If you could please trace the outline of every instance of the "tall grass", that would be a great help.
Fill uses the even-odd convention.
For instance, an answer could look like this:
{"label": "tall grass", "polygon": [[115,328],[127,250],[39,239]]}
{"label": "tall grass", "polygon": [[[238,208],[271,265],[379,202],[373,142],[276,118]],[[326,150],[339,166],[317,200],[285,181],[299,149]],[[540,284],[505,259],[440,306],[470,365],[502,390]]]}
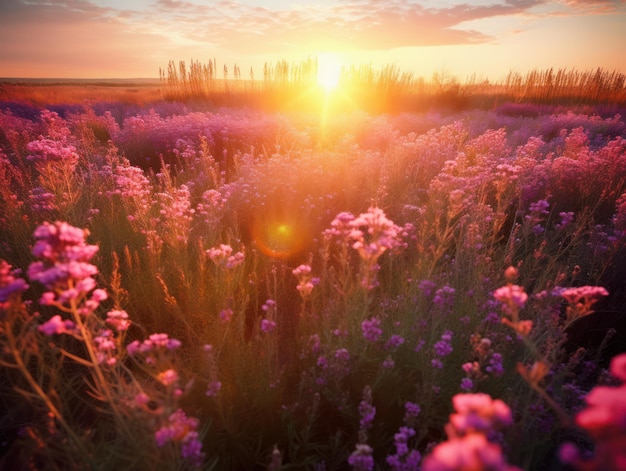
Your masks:
{"label": "tall grass", "polygon": [[[511,71],[504,78],[491,82],[471,75],[464,82],[444,71],[434,73],[431,78],[416,77],[414,73],[403,71],[395,63],[376,68],[370,64],[344,66],[340,75],[339,86],[345,97],[344,106],[362,108],[372,112],[389,111],[417,111],[435,106],[452,108],[457,110],[478,107],[488,108],[507,102],[568,105],[603,104],[626,104],[626,76],[619,71],[562,69],[533,70],[523,74]],[[306,107],[318,102],[321,91],[316,85],[318,64],[316,59],[310,58],[299,63],[290,63],[282,59],[275,64],[265,63],[261,80],[251,68],[249,78],[242,79],[237,65],[233,66],[236,74],[229,76],[227,64],[223,66],[223,74],[218,72],[215,58],[206,65],[194,60],[188,66],[184,60],[176,64],[171,60],[166,70],[159,70],[165,98],[171,100],[208,99],[217,104],[262,104],[274,109],[295,102]],[[297,100],[313,93],[316,100]]]}
{"label": "tall grass", "polygon": [[[322,124],[317,115],[266,113],[227,108],[217,112],[191,112],[183,107],[141,109],[120,118],[91,109],[60,114],[45,109],[33,119],[0,112],[0,222],[0,302],[2,465],[10,469],[191,469],[440,469],[441,460],[470,456],[474,467],[539,469],[580,464],[579,450],[599,450],[592,464],[615,470],[624,452],[612,438],[623,440],[623,316],[626,299],[618,261],[623,256],[626,209],[626,128],[621,118],[569,113],[517,118],[497,111],[455,115],[372,116],[359,112],[331,116]],[[611,406],[615,410],[594,423],[593,412]],[[593,401],[600,393],[612,401]]]}

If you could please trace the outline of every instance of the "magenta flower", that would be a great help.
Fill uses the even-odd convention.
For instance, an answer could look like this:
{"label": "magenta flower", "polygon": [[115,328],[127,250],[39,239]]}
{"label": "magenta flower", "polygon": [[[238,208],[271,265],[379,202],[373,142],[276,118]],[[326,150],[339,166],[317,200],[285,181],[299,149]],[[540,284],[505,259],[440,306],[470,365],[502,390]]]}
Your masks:
{"label": "magenta flower", "polygon": [[260,324],[260,328],[262,332],[264,332],[268,333],[273,331],[276,327],[276,323],[272,320],[265,318],[261,320]]}
{"label": "magenta flower", "polygon": [[450,423],[454,428],[456,434],[460,436],[472,433],[487,433],[492,430],[497,430],[512,423],[512,417],[510,409],[504,402],[498,399],[494,400],[487,394],[481,393],[474,394],[458,394],[453,397],[453,405],[458,413],[450,415]]}
{"label": "magenta flower", "polygon": [[71,332],[73,332],[75,328],[75,324],[70,320],[63,320],[60,315],[55,315],[42,325],[38,326],[38,330],[44,334],[44,335],[49,336],[56,334],[61,334]]}
{"label": "magenta flower", "polygon": [[155,432],[155,439],[158,447],[163,447],[169,442],[180,444],[182,457],[190,460],[194,465],[199,466],[204,458],[204,455],[201,450],[202,446],[198,438],[197,428],[199,424],[198,419],[191,417],[187,417],[183,410],[179,409],[169,416],[168,422]]}
{"label": "magenta flower", "polygon": [[517,312],[524,307],[528,297],[523,287],[513,284],[509,284],[494,291],[493,296],[503,304],[502,308],[505,313],[510,314],[513,312]]}
{"label": "magenta flower", "polygon": [[12,299],[14,299],[30,286],[21,278],[17,277],[19,270],[13,269],[10,264],[3,260],[0,260],[0,310],[8,309]]}
{"label": "magenta flower", "polygon": [[242,264],[244,261],[245,256],[243,252],[237,252],[234,254],[231,245],[221,244],[219,246],[208,249],[205,253],[216,265],[228,269],[234,268]]}
{"label": "magenta flower", "polygon": [[490,443],[484,435],[480,434],[471,434],[466,436],[441,443],[435,447],[432,453],[424,459],[422,471],[469,471],[480,470],[503,471],[512,471],[520,469],[507,464],[502,454],[501,448],[496,444]]}
{"label": "magenta flower", "polygon": [[613,357],[610,363],[609,372],[615,377],[624,382],[626,382],[626,354],[620,354],[620,355]]}
{"label": "magenta flower", "polygon": [[375,342],[383,335],[383,330],[380,328],[381,322],[377,317],[373,317],[368,320],[364,320],[361,324],[362,332],[365,339],[371,342]]}
{"label": "magenta flower", "polygon": [[[63,304],[80,299],[95,288],[96,284],[93,278],[98,272],[97,268],[89,262],[98,250],[96,245],[87,245],[84,240],[89,231],[76,228],[64,222],[56,222],[52,224],[46,222],[35,230],[34,234],[36,241],[32,251],[33,255],[44,260],[33,262],[28,269],[28,275],[31,280],[37,281],[44,285],[48,290],[42,299],[43,303],[50,304],[56,302]],[[83,307],[83,314],[88,314],[97,308],[101,300],[105,298],[104,291],[98,291]]]}
{"label": "magenta flower", "polygon": [[130,326],[131,322],[128,319],[128,315],[126,311],[120,310],[112,310],[107,313],[107,318],[105,322],[119,332],[127,330]]}

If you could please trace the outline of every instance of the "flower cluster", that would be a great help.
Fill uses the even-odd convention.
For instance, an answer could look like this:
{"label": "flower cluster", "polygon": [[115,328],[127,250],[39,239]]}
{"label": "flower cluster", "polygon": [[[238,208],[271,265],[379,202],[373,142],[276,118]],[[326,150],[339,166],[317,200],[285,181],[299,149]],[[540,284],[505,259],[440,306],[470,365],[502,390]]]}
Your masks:
{"label": "flower cluster", "polygon": [[[85,241],[88,231],[73,227],[64,222],[56,222],[52,224],[46,222],[35,230],[34,234],[36,241],[32,251],[33,255],[44,260],[33,262],[28,269],[28,275],[31,280],[40,282],[48,290],[42,296],[40,303],[46,305],[56,304],[60,305],[72,302],[79,303],[91,291],[97,286],[93,277],[98,273],[98,269],[89,262],[98,250],[96,245],[87,245]],[[102,300],[106,299],[106,293],[102,290],[96,289],[90,299],[86,301],[82,311],[82,315],[87,315],[94,311]]]}
{"label": "flower cluster", "polygon": [[502,323],[509,326],[514,329],[517,333],[523,337],[527,337],[531,332],[533,324],[532,320],[520,320],[519,313],[524,307],[528,299],[528,296],[523,287],[512,283],[512,280],[517,277],[517,269],[510,267],[505,272],[506,277],[509,281],[506,285],[494,291],[493,295],[495,299],[502,303],[502,310],[506,316],[501,319]]}
{"label": "flower cluster", "polygon": [[450,471],[483,469],[505,471],[517,471],[519,468],[507,464],[499,445],[488,440],[489,434],[511,424],[512,420],[511,412],[508,406],[500,400],[493,400],[488,394],[458,394],[453,397],[453,403],[456,413],[450,415],[450,419],[446,427],[448,440],[437,445],[429,456],[424,459],[422,471]]}
{"label": "flower cluster", "polygon": [[441,358],[448,356],[453,350],[452,343],[451,345],[453,332],[448,330],[446,330],[439,340],[433,345],[434,353],[437,358],[432,358],[431,363],[432,367],[439,369],[443,368],[443,364]]}
{"label": "flower cluster", "polygon": [[237,252],[233,255],[233,250],[231,246],[226,244],[220,244],[219,246],[208,249],[205,253],[216,265],[228,269],[235,268],[243,263],[245,256],[243,252]]}
{"label": "flower cluster", "polygon": [[141,356],[145,358],[146,362],[150,364],[156,362],[158,356],[168,351],[172,351],[177,349],[181,346],[181,342],[179,340],[171,338],[165,333],[155,333],[148,336],[150,337],[142,342],[135,340],[127,345],[127,351],[130,356]]}
{"label": "flower cluster", "polygon": [[580,451],[571,443],[564,444],[560,450],[561,460],[576,469],[583,471],[616,470],[626,469],[626,354],[621,354],[612,359],[610,365],[610,372],[621,384],[615,387],[605,386],[597,386],[592,389],[585,399],[587,407],[576,415],[576,424],[587,432],[593,440],[595,445],[594,457],[588,460],[584,459]]}
{"label": "flower cluster", "polygon": [[260,328],[262,332],[268,333],[273,331],[276,327],[275,317],[276,313],[277,306],[275,300],[269,299],[262,305],[262,309],[265,313],[265,317],[261,320],[260,324]]}
{"label": "flower cluster", "polygon": [[324,231],[323,235],[327,240],[333,238],[338,239],[344,243],[351,244],[351,247],[359,253],[362,262],[360,283],[363,288],[370,290],[378,286],[377,273],[380,268],[378,261],[379,257],[388,250],[403,246],[402,236],[405,231],[388,219],[382,209],[375,207],[370,207],[367,212],[361,214],[357,217],[348,212],[339,213],[331,223],[331,228]]}
{"label": "flower cluster", "polygon": [[394,434],[394,442],[396,449],[396,454],[387,456],[386,461],[392,471],[418,471],[420,468],[421,454],[416,450],[410,450],[408,446],[408,442],[411,437],[415,436],[416,433],[414,429],[409,427],[401,427],[398,433]]}
{"label": "flower cluster", "polygon": [[294,276],[298,279],[298,284],[296,288],[303,300],[306,300],[310,295],[314,287],[320,283],[320,278],[311,276],[312,269],[310,265],[302,264],[295,268],[292,272]]}
{"label": "flower cluster", "polygon": [[155,439],[158,446],[162,447],[169,443],[173,443],[180,446],[180,452],[182,457],[188,459],[194,465],[199,467],[202,463],[204,456],[202,449],[202,443],[199,441],[197,429],[199,423],[197,419],[192,417],[187,417],[183,410],[178,409],[169,416],[167,423],[160,427],[155,433]]}
{"label": "flower cluster", "polygon": [[582,286],[580,287],[573,287],[564,289],[560,292],[560,296],[564,298],[568,304],[566,311],[566,319],[567,323],[572,322],[580,317],[593,313],[593,305],[603,296],[608,296],[608,292],[603,286]]}
{"label": "flower cluster", "polygon": [[362,333],[365,339],[371,342],[375,342],[379,340],[383,333],[383,331],[380,327],[381,323],[380,319],[377,317],[373,317],[368,320],[364,320],[361,324]]}
{"label": "flower cluster", "polygon": [[356,445],[355,449],[347,460],[355,471],[371,471],[374,467],[373,450],[367,443],[367,433],[372,427],[376,413],[376,409],[372,403],[372,392],[370,386],[365,386],[363,393],[363,398],[359,405],[360,422],[359,433],[359,441]]}
{"label": "flower cluster", "polygon": [[23,279],[18,277],[19,273],[19,270],[13,269],[10,264],[3,260],[0,260],[0,315],[2,315],[11,305],[14,299],[21,295],[29,286]]}

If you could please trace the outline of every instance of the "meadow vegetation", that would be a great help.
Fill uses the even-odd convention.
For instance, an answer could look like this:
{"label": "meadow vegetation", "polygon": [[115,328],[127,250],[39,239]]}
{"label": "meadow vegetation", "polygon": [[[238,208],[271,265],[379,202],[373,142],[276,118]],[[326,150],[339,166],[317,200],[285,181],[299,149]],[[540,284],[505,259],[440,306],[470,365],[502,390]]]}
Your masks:
{"label": "meadow vegetation", "polygon": [[[216,469],[406,470],[623,469],[626,462],[626,286],[626,131],[623,78],[615,74],[584,75],[565,72],[509,77],[509,86],[526,94],[514,100],[508,91],[488,106],[431,106],[424,111],[400,112],[389,94],[370,109],[340,105],[279,107],[271,102],[297,88],[284,87],[255,107],[256,91],[228,92],[229,104],[212,93],[202,97],[184,88],[181,70],[171,65],[168,86],[162,85],[163,97],[134,101],[120,98],[46,102],[2,95],[0,113],[0,467],[8,469]],[[613,95],[592,94],[593,83],[614,87]],[[565,94],[545,91],[551,83]]]}

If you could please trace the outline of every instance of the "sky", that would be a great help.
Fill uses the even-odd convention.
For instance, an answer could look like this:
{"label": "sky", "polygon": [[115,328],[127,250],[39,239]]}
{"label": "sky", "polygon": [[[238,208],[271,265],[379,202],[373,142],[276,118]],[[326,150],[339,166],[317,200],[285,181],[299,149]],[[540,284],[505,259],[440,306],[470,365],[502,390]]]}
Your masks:
{"label": "sky", "polygon": [[330,0],[297,2],[290,0],[215,0],[0,0],[0,77],[51,78],[159,78],[159,68],[166,69],[170,60],[187,62],[216,60],[219,71],[225,65],[231,70],[236,63],[247,78],[251,67],[258,78],[262,73],[263,64],[284,60],[295,63],[326,53],[335,53],[345,66],[367,64],[376,68],[391,64],[418,77],[431,78],[434,73],[463,80],[472,76],[482,79],[498,80],[511,71],[522,73],[537,69],[561,68],[585,71],[599,67],[626,73],[626,0],[442,0]]}

